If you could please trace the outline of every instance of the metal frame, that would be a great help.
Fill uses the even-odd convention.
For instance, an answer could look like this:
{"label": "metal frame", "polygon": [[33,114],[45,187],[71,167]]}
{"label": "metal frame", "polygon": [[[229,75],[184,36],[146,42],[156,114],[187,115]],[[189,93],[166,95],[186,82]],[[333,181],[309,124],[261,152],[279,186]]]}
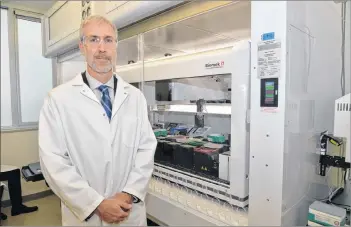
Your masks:
{"label": "metal frame", "polygon": [[[10,75],[11,97],[12,122],[12,126],[1,127],[1,132],[23,131],[32,130],[36,130],[38,127],[38,122],[22,122],[21,103],[20,85],[19,64],[18,34],[18,23],[17,19],[28,20],[34,22],[41,22],[41,14],[39,14],[32,12],[20,10],[10,7],[1,7],[1,9],[5,9],[8,13],[8,23],[9,53]],[[53,59],[52,63],[53,75],[53,87],[57,86],[57,80],[55,70],[55,62]]]}

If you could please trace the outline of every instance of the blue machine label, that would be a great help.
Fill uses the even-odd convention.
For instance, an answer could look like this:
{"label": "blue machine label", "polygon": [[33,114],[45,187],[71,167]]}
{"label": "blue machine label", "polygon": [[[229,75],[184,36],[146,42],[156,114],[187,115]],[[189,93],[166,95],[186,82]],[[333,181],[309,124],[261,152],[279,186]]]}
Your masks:
{"label": "blue machine label", "polygon": [[269,32],[271,33],[266,33],[262,34],[261,39],[263,40],[261,41],[273,40],[275,37],[275,33],[273,32]]}

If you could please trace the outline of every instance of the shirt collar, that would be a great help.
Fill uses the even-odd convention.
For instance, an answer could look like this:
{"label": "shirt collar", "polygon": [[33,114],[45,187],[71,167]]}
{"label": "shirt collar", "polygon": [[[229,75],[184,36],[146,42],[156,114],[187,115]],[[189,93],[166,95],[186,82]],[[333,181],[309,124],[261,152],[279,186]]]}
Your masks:
{"label": "shirt collar", "polygon": [[[88,73],[88,71],[86,71],[87,78],[89,85],[92,90],[96,89],[100,86],[104,84],[102,83],[101,82],[97,80]],[[106,84],[105,82],[105,85],[113,89],[114,87],[114,74]]]}

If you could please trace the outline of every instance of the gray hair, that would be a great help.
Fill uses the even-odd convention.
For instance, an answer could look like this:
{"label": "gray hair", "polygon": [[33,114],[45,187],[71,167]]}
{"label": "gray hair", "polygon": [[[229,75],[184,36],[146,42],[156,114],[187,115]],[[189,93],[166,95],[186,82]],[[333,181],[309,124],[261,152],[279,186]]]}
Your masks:
{"label": "gray hair", "polygon": [[80,28],[80,40],[83,41],[84,36],[83,31],[84,27],[89,23],[93,21],[98,22],[103,22],[109,24],[113,29],[117,40],[118,34],[117,34],[118,32],[116,26],[110,21],[106,18],[102,16],[98,15],[93,15],[86,18],[86,19],[82,21]]}

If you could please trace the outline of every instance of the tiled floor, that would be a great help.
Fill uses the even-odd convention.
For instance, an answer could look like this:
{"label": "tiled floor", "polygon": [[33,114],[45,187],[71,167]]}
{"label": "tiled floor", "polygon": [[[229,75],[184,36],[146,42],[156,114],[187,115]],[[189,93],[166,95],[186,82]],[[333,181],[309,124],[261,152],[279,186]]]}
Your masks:
{"label": "tiled floor", "polygon": [[24,203],[29,206],[38,206],[39,210],[36,212],[25,214],[20,215],[12,217],[11,214],[11,207],[3,208],[0,210],[8,216],[8,218],[6,221],[2,221],[1,225],[6,226],[61,226],[61,221],[60,202],[58,198],[54,195],[52,195],[47,197],[37,200]]}

